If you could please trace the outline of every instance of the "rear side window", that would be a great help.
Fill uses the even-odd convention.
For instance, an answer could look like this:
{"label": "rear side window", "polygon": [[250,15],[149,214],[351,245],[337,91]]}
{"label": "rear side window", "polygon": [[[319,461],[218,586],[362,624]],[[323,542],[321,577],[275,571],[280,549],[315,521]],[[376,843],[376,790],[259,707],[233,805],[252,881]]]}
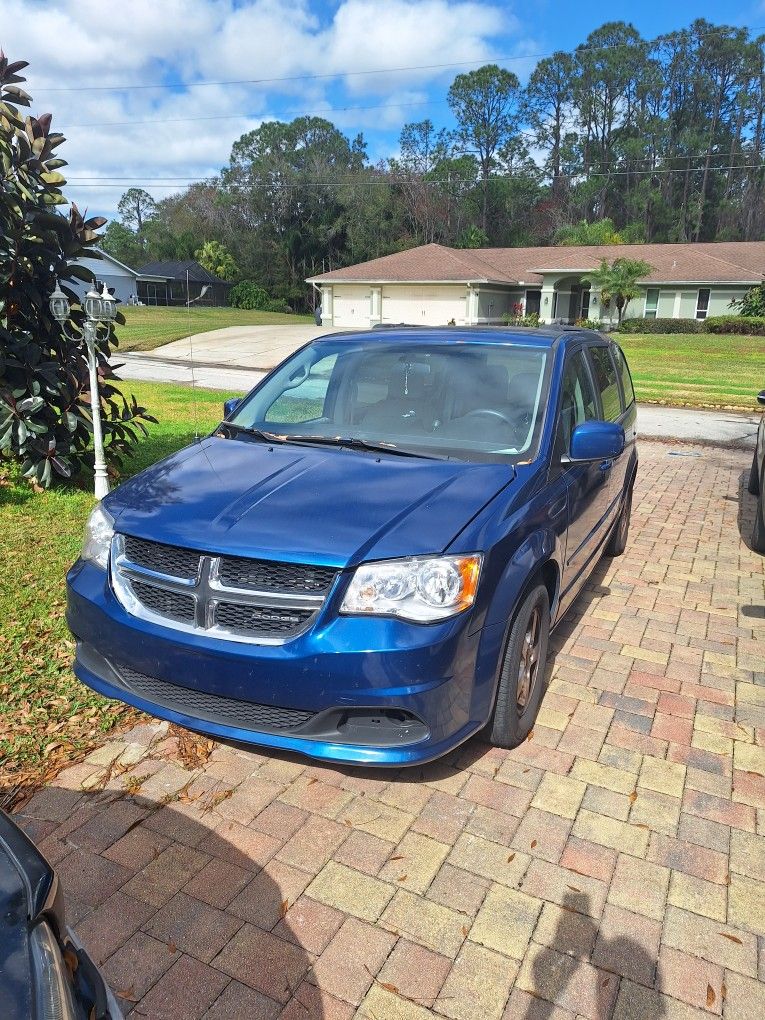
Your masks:
{"label": "rear side window", "polygon": [[635,396],[631,377],[624,354],[618,345],[614,344],[611,348],[612,353],[621,382],[625,408],[628,408],[635,400]]}
{"label": "rear side window", "polygon": [[604,347],[591,347],[589,351],[594,371],[596,385],[600,393],[604,421],[616,421],[621,415],[621,410],[620,396],[615,367],[610,356],[608,348]]}

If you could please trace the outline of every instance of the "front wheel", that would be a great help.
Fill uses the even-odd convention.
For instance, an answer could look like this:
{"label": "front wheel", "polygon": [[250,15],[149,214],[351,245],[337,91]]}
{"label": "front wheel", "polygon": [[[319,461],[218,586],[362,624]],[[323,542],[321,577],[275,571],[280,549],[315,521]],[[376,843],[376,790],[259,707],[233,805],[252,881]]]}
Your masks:
{"label": "front wheel", "polygon": [[489,741],[496,746],[510,748],[522,743],[532,728],[538,712],[544,692],[547,652],[550,623],[550,603],[547,588],[539,583],[527,594],[514,617],[503,658],[494,712],[486,730]]}
{"label": "front wheel", "polygon": [[759,495],[760,490],[759,475],[759,467],[757,457],[757,451],[755,448],[752,465],[749,476],[748,485],[748,492],[753,495]]}
{"label": "front wheel", "polygon": [[619,516],[603,553],[610,558],[622,555],[626,548],[628,538],[632,504],[632,486],[625,495]]}
{"label": "front wheel", "polygon": [[755,508],[755,522],[753,530],[751,543],[752,549],[756,552],[765,554],[765,494],[761,494],[757,501]]}

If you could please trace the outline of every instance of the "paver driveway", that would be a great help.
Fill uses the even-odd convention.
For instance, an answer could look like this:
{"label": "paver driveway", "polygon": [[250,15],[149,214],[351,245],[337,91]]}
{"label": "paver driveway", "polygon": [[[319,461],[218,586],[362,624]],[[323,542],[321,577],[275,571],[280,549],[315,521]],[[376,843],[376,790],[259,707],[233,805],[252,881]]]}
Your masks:
{"label": "paver driveway", "polygon": [[600,568],[555,639],[551,686],[532,737],[515,752],[497,751],[475,740],[429,768],[398,772],[335,769],[218,746],[198,767],[183,768],[176,738],[158,724],[140,726],[68,770],[24,808],[25,824],[60,870],[73,920],[133,1016],[172,1017],[409,1020],[441,1015],[459,1020],[698,1017],[711,1014],[743,1020],[765,1017],[765,685],[764,558],[751,553],[739,535],[750,530],[753,499],[744,492],[748,457],[741,453],[643,444],[631,539],[626,556]]}

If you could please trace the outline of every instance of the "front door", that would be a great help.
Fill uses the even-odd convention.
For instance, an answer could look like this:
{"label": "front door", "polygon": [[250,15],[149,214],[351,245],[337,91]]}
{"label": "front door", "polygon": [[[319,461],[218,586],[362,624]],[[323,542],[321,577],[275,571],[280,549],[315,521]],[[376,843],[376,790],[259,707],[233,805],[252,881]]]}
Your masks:
{"label": "front door", "polygon": [[536,313],[539,314],[541,309],[541,290],[536,289],[534,290],[527,290],[525,294],[525,314],[527,315]]}
{"label": "front door", "polygon": [[609,475],[598,462],[569,464],[564,461],[570,449],[571,434],[577,425],[600,417],[598,404],[590,374],[583,352],[579,350],[568,356],[564,372],[561,406],[556,447],[563,459],[562,465],[568,493],[569,519],[565,559],[562,579],[560,613],[564,612],[573,599],[598,554],[606,533],[611,490]]}

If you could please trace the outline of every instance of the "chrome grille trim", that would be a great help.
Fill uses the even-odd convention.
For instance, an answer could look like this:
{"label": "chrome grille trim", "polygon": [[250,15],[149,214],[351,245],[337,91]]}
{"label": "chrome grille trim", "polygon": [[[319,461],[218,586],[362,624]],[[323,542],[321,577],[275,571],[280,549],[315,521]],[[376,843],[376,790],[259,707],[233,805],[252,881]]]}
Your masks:
{"label": "chrome grille trim", "polygon": [[[112,540],[110,570],[113,591],[121,605],[132,615],[165,627],[193,634],[224,638],[231,641],[256,644],[281,645],[305,632],[313,622],[326,599],[336,575],[324,594],[300,594],[293,592],[260,591],[252,588],[233,587],[222,583],[220,575],[221,564],[225,557],[200,553],[196,576],[192,578],[165,573],[135,562],[128,557],[126,537],[117,533]],[[270,611],[275,619],[273,633],[227,627],[217,622],[217,608],[220,603]],[[146,604],[139,596],[144,585],[193,601],[193,621],[179,618],[181,614],[168,615]],[[285,632],[280,616],[292,623],[296,617],[300,618],[292,630]],[[167,599],[166,604],[182,604],[182,600]],[[258,621],[260,614],[252,613],[253,628]],[[297,611],[290,617],[290,610]],[[162,546],[166,550],[174,547]]]}

